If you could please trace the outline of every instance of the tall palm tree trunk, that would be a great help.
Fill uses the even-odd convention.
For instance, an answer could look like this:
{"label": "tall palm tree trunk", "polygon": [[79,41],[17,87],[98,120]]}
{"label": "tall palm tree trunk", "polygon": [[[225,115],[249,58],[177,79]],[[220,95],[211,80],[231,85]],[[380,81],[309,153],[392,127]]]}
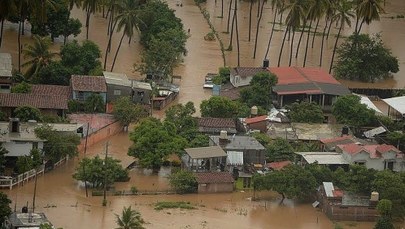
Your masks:
{"label": "tall palm tree trunk", "polygon": [[89,30],[89,24],[91,13],[90,9],[87,9],[86,16],[86,40],[88,40]]}
{"label": "tall palm tree trunk", "polygon": [[[259,31],[260,27],[260,23],[262,18],[264,7],[264,5],[265,1],[263,0],[262,3],[260,10],[259,19],[258,17],[257,24],[255,40],[255,44],[254,49],[253,59],[255,59],[256,55],[258,39]],[[260,0],[259,3],[260,5]]]}
{"label": "tall palm tree trunk", "polygon": [[111,24],[111,29],[109,29],[113,32],[110,32],[109,37],[108,45],[107,48],[107,52],[109,53],[111,52],[112,38],[112,37],[114,33],[113,31],[115,31],[116,26],[118,22],[119,21],[115,21],[113,24],[112,26]]}
{"label": "tall palm tree trunk", "polygon": [[[234,12],[232,19],[231,32],[230,32],[231,34],[229,43],[228,48],[229,51],[232,51],[233,47],[232,48],[233,40],[233,34],[234,28],[235,18],[235,14]],[[234,0],[236,1],[238,0]]]}
{"label": "tall palm tree trunk", "polygon": [[0,36],[0,48],[2,45],[3,34],[4,26],[4,17],[1,21]]}
{"label": "tall palm tree trunk", "polygon": [[121,38],[116,52],[113,60],[112,66],[110,71],[112,72],[114,68],[115,64],[118,54],[119,51],[124,37],[125,35],[125,33],[123,33]]}
{"label": "tall palm tree trunk", "polygon": [[333,21],[331,18],[329,25],[327,35],[326,40],[328,40],[332,25]]}
{"label": "tall palm tree trunk", "polygon": [[221,0],[221,20],[223,18],[224,12],[224,0]]}
{"label": "tall palm tree trunk", "polygon": [[267,46],[266,52],[264,58],[264,59],[268,59],[267,58],[269,51],[271,42],[274,32],[275,23],[277,14],[277,9],[275,9],[274,14],[272,27],[271,32],[269,38],[269,40]]}
{"label": "tall palm tree trunk", "polygon": [[355,29],[355,33],[357,33],[359,24],[359,20],[360,20],[358,16],[356,16],[356,20]]}
{"label": "tall palm tree trunk", "polygon": [[302,30],[301,31],[299,39],[296,50],[295,58],[299,57],[298,56],[300,46],[301,42],[305,29],[306,25],[306,21],[304,21]]}
{"label": "tall palm tree trunk", "polygon": [[237,7],[237,1],[235,0],[235,12],[234,10],[235,18],[236,33],[237,47],[237,59],[238,63],[237,65],[239,68],[240,64],[240,52],[239,37],[238,24]]}
{"label": "tall palm tree trunk", "polygon": [[318,18],[317,21],[315,29],[313,34],[311,48],[315,47],[314,46],[314,41],[317,31],[318,25],[319,27],[320,18]]}
{"label": "tall palm tree trunk", "polygon": [[361,31],[362,27],[364,23],[364,20],[361,21],[363,22],[361,22],[357,32],[358,35]]}
{"label": "tall palm tree trunk", "polygon": [[256,1],[258,2],[257,9],[257,13],[256,17],[258,18],[260,15],[260,7],[261,9],[260,5],[260,1]]}
{"label": "tall palm tree trunk", "polygon": [[289,62],[289,66],[291,66],[293,51],[293,46],[295,33],[295,29],[292,29],[292,38],[290,42],[291,43],[290,54]]}
{"label": "tall palm tree trunk", "polygon": [[338,32],[334,46],[332,57],[329,70],[329,74],[331,73],[334,59],[335,54],[337,46],[338,40],[340,36],[341,31],[343,26],[343,22],[342,22]]}
{"label": "tall palm tree trunk", "polygon": [[328,26],[328,21],[326,18],[325,25],[323,31],[321,45],[320,56],[319,65],[321,68],[322,64],[323,56],[324,42],[325,38],[326,30]]}
{"label": "tall palm tree trunk", "polygon": [[312,25],[313,20],[311,20],[310,23],[307,36],[305,51],[304,55],[303,66],[304,68],[306,65],[307,54],[309,42],[310,33]]}
{"label": "tall palm tree trunk", "polygon": [[[228,18],[227,27],[227,31],[225,32],[229,33],[229,29],[230,21],[231,14],[232,2],[234,0],[230,0],[229,8],[228,13]],[[233,21],[232,22],[233,24]]]}
{"label": "tall palm tree trunk", "polygon": [[281,58],[284,46],[287,33],[288,33],[289,27],[287,27],[285,32],[284,35],[282,42],[282,44],[280,50],[278,62],[278,66],[277,64],[278,68],[280,66]]}
{"label": "tall palm tree trunk", "polygon": [[251,39],[251,28],[252,14],[253,4],[253,0],[250,0],[249,16],[249,25],[248,38],[249,43]]}

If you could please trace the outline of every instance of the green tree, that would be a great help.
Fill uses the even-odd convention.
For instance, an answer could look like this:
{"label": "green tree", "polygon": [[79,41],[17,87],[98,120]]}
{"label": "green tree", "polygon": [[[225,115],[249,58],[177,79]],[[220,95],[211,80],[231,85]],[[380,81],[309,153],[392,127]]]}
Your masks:
{"label": "green tree", "polygon": [[115,101],[114,104],[113,114],[115,118],[116,119],[121,122],[124,126],[128,126],[130,123],[139,121],[142,118],[146,117],[147,113],[145,109],[140,105],[139,104],[135,104],[132,102],[130,97],[121,97]]}
{"label": "green tree", "polygon": [[276,76],[269,72],[260,72],[255,75],[250,82],[250,86],[245,88],[240,91],[241,101],[245,103],[250,107],[255,106],[260,106],[267,109],[271,107],[272,103],[272,97],[271,95],[272,91],[272,87],[276,85],[278,80]]}
{"label": "green tree", "polygon": [[203,100],[201,104],[200,103],[201,116],[204,117],[227,118],[233,118],[238,111],[237,112],[238,107],[236,105],[233,101],[225,97],[215,96],[214,96],[207,100]]}
{"label": "green tree", "polygon": [[14,113],[16,118],[19,118],[21,122],[26,122],[29,120],[33,120],[40,121],[42,120],[42,116],[40,110],[37,108],[29,106],[23,106],[15,109]]}
{"label": "green tree", "polygon": [[24,173],[34,168],[33,164],[33,160],[30,156],[26,155],[25,156],[21,156],[17,158],[16,164],[17,172],[20,174]]}
{"label": "green tree", "polygon": [[11,201],[7,196],[7,195],[2,192],[0,192],[0,225],[2,225],[5,221],[6,219],[12,212],[10,207]]}
{"label": "green tree", "polygon": [[144,220],[142,219],[140,214],[138,211],[134,210],[131,209],[131,206],[127,207],[129,208],[124,207],[121,216],[120,216],[116,214],[116,223],[119,227],[115,229],[141,229],[145,228],[141,225],[144,224]]}
{"label": "green tree", "polygon": [[27,45],[25,49],[22,50],[24,55],[24,57],[30,59],[21,66],[30,66],[25,74],[28,78],[35,77],[43,67],[47,66],[51,61],[51,60],[59,54],[51,52],[50,53],[49,47],[50,49],[51,41],[48,37],[41,37],[37,35],[33,35],[34,43],[31,45]]}
{"label": "green tree", "polygon": [[139,159],[139,163],[142,167],[155,169],[155,171],[160,168],[164,160],[171,154],[176,153],[180,155],[187,144],[186,140],[176,134],[177,131],[175,125],[169,122],[164,122],[164,123],[154,118],[150,117],[142,120],[134,129],[130,134],[130,138],[133,142],[133,144],[128,151],[128,155],[133,156]]}
{"label": "green tree", "polygon": [[377,218],[377,222],[375,226],[374,225],[374,229],[395,229],[394,224],[393,226],[392,220],[387,217],[384,216]]}
{"label": "green tree", "polygon": [[365,104],[360,104],[360,97],[356,95],[346,95],[344,96],[340,96],[334,104],[332,108],[332,113],[336,118],[339,123],[346,124],[355,127],[359,127],[369,125],[376,122],[376,116],[374,110],[369,109]]}
{"label": "green tree", "polygon": [[398,59],[394,57],[389,49],[385,47],[379,33],[371,38],[369,34],[353,34],[341,45],[337,51],[338,55],[338,60],[334,68],[335,74],[338,78],[368,82],[373,82],[389,77],[391,73],[395,73],[399,71]]}
{"label": "green tree", "polygon": [[306,102],[304,101],[300,103],[294,103],[289,107],[290,109],[288,115],[291,121],[292,122],[313,123],[322,123],[324,120],[324,116],[323,112],[321,108],[318,104],[311,102],[313,103]]}
{"label": "green tree", "polygon": [[190,141],[189,146],[190,147],[194,148],[195,147],[205,147],[209,146],[209,137],[207,135],[203,134],[196,134],[192,140]]}
{"label": "green tree", "polygon": [[380,215],[374,228],[375,229],[393,229],[395,228],[392,222],[392,201],[386,199],[382,199],[378,202],[377,207],[377,209]]}
{"label": "green tree", "polygon": [[85,112],[90,113],[103,113],[105,110],[105,104],[103,98],[100,94],[92,93],[91,95],[87,97],[84,103],[84,108]]}
{"label": "green tree", "polygon": [[52,61],[51,63],[40,70],[37,76],[32,78],[31,81],[36,84],[41,84],[60,85],[65,85],[65,86],[69,85],[72,72],[70,68],[69,67],[65,67],[60,61]]}
{"label": "green tree", "polygon": [[176,127],[177,131],[177,135],[178,134],[182,136],[188,140],[191,141],[194,135],[196,134],[197,130],[197,123],[194,117],[191,116],[195,113],[195,108],[193,102],[187,102],[185,105],[181,104],[179,104],[172,106],[165,111],[166,116],[165,121],[173,123]]}
{"label": "green tree", "polygon": [[294,150],[293,148],[288,141],[288,140],[281,138],[277,138],[273,140],[266,146],[266,155],[269,161],[276,161],[293,160],[294,156]]}
{"label": "green tree", "polygon": [[11,88],[11,92],[14,93],[30,93],[32,88],[32,86],[26,82],[22,82],[20,83],[15,85]]}
{"label": "green tree", "polygon": [[101,62],[98,60],[101,56],[101,52],[98,46],[94,42],[86,40],[87,41],[83,41],[81,45],[76,41],[71,42],[61,47],[60,56],[61,54],[61,64],[65,67],[69,69],[71,74],[82,75],[92,75],[91,73],[98,69],[101,69]]}
{"label": "green tree", "polygon": [[197,191],[197,188],[198,184],[195,176],[192,172],[184,170],[177,170],[179,171],[173,173],[169,175],[168,179],[171,186],[174,189],[179,193],[193,193]]}
{"label": "green tree", "polygon": [[0,144],[0,173],[1,175],[4,171],[6,160],[5,155],[9,153],[10,152],[6,149]]}
{"label": "green tree", "polygon": [[113,185],[112,184],[117,181],[129,181],[128,171],[122,167],[119,160],[114,159],[108,156],[106,160],[102,159],[98,155],[93,158],[83,158],[79,163],[72,177],[77,180],[84,181],[91,183],[95,188],[99,188],[104,187],[104,183],[107,186]]}
{"label": "green tree", "polygon": [[[365,21],[368,26],[372,21],[376,20],[380,20],[380,13],[385,13],[382,4],[382,0],[356,0],[357,4],[356,11],[357,18],[356,27],[356,33],[359,34],[361,30],[362,26]],[[360,25],[361,26],[357,27],[357,24],[360,19],[361,21]]]}
{"label": "green tree", "polygon": [[305,170],[309,171],[315,179],[317,184],[318,185],[322,185],[323,182],[333,181],[334,174],[333,173],[328,167],[324,165],[320,165],[316,163],[312,163],[305,166]]}

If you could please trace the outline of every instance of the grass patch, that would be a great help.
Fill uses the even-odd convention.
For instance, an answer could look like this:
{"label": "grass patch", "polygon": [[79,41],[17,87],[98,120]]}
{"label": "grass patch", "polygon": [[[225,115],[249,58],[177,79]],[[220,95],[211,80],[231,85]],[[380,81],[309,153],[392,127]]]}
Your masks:
{"label": "grass patch", "polygon": [[215,207],[214,210],[225,213],[227,212],[227,209],[219,208]]}
{"label": "grass patch", "polygon": [[186,209],[196,209],[196,207],[195,207],[189,202],[179,201],[181,202],[168,202],[162,201],[164,202],[157,202],[155,205],[154,209],[156,210],[171,209],[175,208]]}

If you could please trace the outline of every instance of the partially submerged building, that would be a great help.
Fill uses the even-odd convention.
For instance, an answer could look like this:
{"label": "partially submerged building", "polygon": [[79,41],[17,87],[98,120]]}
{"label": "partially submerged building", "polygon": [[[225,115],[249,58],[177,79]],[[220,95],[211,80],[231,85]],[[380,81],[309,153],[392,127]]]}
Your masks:
{"label": "partially submerged building", "polygon": [[229,172],[205,172],[201,173],[195,173],[196,178],[198,185],[198,193],[213,193],[228,192],[232,192],[234,189],[234,180],[232,176]]}
{"label": "partially submerged building", "polygon": [[5,221],[5,228],[8,229],[39,229],[41,225],[46,225],[44,224],[50,225],[52,229],[54,227],[53,226],[49,220],[47,218],[44,213],[12,213]]}
{"label": "partially submerged building", "polygon": [[90,96],[93,94],[97,94],[101,96],[103,98],[103,102],[106,103],[107,99],[107,90],[106,81],[104,77],[102,76],[98,76],[78,75],[72,75],[71,78],[70,83],[72,90],[72,96],[73,100],[84,101]]}
{"label": "partially submerged building", "polygon": [[209,134],[220,134],[220,131],[227,131],[227,133],[231,134],[235,134],[237,133],[236,122],[234,119],[230,118],[220,118],[204,117],[200,117],[195,119],[197,120],[198,131],[202,133]]}
{"label": "partially submerged building", "polygon": [[227,153],[226,155],[225,151],[221,147],[217,146],[211,146],[207,147],[188,148],[184,149],[186,153],[182,156],[183,165],[189,170],[197,172],[214,171],[225,171]]}

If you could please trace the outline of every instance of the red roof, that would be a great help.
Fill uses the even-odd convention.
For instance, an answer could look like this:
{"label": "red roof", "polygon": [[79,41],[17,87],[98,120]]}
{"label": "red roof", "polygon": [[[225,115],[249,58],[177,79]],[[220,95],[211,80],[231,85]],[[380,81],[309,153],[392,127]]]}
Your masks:
{"label": "red roof", "polygon": [[338,189],[334,189],[333,191],[332,189],[333,196],[336,197],[343,197],[344,192],[343,191],[343,190]]}
{"label": "red roof", "polygon": [[234,180],[231,174],[227,172],[204,172],[202,173],[195,173],[196,178],[198,183],[200,184],[219,183],[233,183],[234,181]]}
{"label": "red roof", "polygon": [[259,122],[266,121],[267,119],[267,115],[261,115],[263,116],[259,116],[251,118],[246,118],[245,121],[246,124],[251,124]]}
{"label": "red roof", "polygon": [[280,95],[284,95],[301,94],[317,94],[322,93],[322,91],[317,89],[312,89],[314,90],[304,90],[288,91],[279,92],[276,94]]}
{"label": "red roof", "polygon": [[340,84],[333,76],[329,74],[325,71],[320,68],[310,67],[307,67],[303,68],[296,68],[309,80],[315,82],[321,83],[336,84]]}
{"label": "red roof", "polygon": [[277,85],[298,84],[313,82],[333,84],[340,84],[334,77],[323,70],[319,68],[309,67],[301,68],[303,67],[271,67],[270,70],[273,73],[278,76],[278,81]]}
{"label": "red roof", "polygon": [[320,141],[325,144],[330,143],[337,142],[345,140],[350,139],[353,137],[349,135],[345,135],[343,136],[334,138],[326,139],[321,139]]}
{"label": "red roof", "polygon": [[71,92],[71,90],[69,86],[52,85],[34,84],[33,84],[31,88],[31,94],[49,95],[60,96],[64,96],[68,98],[70,98]]}
{"label": "red roof", "polygon": [[343,150],[341,151],[343,151],[350,154],[356,154],[362,152],[362,151],[367,153],[370,154],[370,158],[380,158],[382,153],[386,153],[392,151],[398,153],[396,154],[401,153],[395,146],[383,144],[381,145],[360,145],[353,143],[352,144],[340,145],[337,146]]}
{"label": "red roof", "polygon": [[0,93],[0,103],[2,107],[11,107],[13,108],[23,106],[31,106],[40,109],[59,109],[68,110],[68,98],[62,96],[42,95],[38,94],[12,93]]}
{"label": "red roof", "polygon": [[279,162],[275,162],[267,163],[267,167],[270,168],[271,168],[275,170],[280,170],[285,167],[291,164],[291,161],[281,161]]}
{"label": "red roof", "polygon": [[204,117],[200,117],[202,118],[197,118],[198,126],[202,127],[225,128],[236,128],[236,124],[234,120],[230,118],[218,118]]}
{"label": "red roof", "polygon": [[106,92],[107,90],[105,78],[101,76],[90,76],[76,75],[72,75],[71,80],[71,85],[73,90],[75,91],[96,92]]}

